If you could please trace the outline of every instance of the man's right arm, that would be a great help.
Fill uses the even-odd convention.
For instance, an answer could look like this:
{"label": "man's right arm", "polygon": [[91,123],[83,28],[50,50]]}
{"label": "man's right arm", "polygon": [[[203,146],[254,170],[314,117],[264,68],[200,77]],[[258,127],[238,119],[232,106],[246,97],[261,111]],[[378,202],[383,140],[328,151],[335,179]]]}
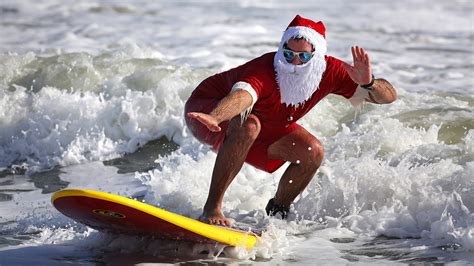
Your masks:
{"label": "man's right arm", "polygon": [[227,121],[240,114],[251,106],[253,102],[252,96],[249,92],[245,90],[240,89],[231,93],[220,101],[215,109],[209,114],[202,113],[196,112],[191,112],[187,113],[188,117],[196,119],[208,127],[209,130],[213,132],[218,132],[222,130],[218,125],[222,122]]}

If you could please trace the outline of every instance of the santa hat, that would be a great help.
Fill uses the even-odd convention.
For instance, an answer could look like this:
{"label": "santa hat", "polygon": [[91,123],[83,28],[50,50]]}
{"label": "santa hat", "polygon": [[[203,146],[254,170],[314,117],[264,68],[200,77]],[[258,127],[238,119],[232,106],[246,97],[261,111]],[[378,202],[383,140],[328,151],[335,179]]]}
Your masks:
{"label": "santa hat", "polygon": [[325,55],[327,51],[327,45],[325,37],[325,26],[321,21],[315,22],[309,19],[304,18],[299,15],[297,15],[291,22],[288,26],[283,35],[280,45],[280,49],[282,49],[283,45],[287,43],[289,39],[294,38],[303,38],[313,45],[314,50],[319,54]]}

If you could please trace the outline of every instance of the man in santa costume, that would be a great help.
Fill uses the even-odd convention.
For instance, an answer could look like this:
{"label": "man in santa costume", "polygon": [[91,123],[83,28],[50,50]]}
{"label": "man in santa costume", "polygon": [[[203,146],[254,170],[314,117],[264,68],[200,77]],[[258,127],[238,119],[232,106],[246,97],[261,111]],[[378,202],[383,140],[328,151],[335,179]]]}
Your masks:
{"label": "man in santa costume", "polygon": [[221,209],[224,193],[245,162],[259,169],[272,173],[286,162],[291,162],[280,180],[277,192],[265,208],[268,215],[277,215],[286,218],[290,205],[299,193],[303,191],[317,171],[323,159],[323,147],[317,138],[295,122],[308,112],[322,99],[330,93],[346,97],[355,106],[364,101],[380,104],[391,103],[396,99],[396,92],[392,85],[383,79],[373,77],[368,53],[360,47],[352,47],[353,66],[326,54],[325,28],[322,22],[315,22],[297,15],[283,34],[278,51],[265,54],[240,66],[207,78],[194,90],[185,107],[186,123],[193,135],[203,143],[210,145],[217,154],[208,197],[204,207],[201,219],[209,223],[230,226],[230,221],[224,217]]}

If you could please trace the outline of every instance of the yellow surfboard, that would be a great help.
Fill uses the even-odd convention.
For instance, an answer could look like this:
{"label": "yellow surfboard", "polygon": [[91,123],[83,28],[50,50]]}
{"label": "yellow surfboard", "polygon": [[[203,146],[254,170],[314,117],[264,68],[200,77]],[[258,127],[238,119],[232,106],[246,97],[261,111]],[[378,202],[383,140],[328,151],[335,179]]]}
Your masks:
{"label": "yellow surfboard", "polygon": [[65,215],[76,221],[98,230],[108,232],[132,235],[143,235],[175,240],[179,240],[190,241],[200,243],[213,243],[217,242],[228,245],[235,246],[245,246],[249,251],[253,248],[259,237],[249,230],[248,232],[224,227],[211,225],[161,209],[135,200],[112,194],[91,190],[71,189],[67,189],[56,192],[52,197],[52,203],[55,208]]}

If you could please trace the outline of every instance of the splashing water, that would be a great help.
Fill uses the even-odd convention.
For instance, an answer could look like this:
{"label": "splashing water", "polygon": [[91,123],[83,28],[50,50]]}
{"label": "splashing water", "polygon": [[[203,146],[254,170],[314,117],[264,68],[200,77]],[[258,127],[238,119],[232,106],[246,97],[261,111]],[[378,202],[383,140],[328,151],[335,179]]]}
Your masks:
{"label": "splashing water", "polygon": [[[0,4],[0,28],[3,34],[0,43],[0,263],[18,264],[70,262],[74,263],[209,262],[290,263],[309,264],[415,262],[468,262],[474,260],[474,110],[472,23],[468,20],[473,9],[469,1],[399,1],[391,3],[333,1],[286,3],[275,1],[179,2],[171,1],[149,2],[123,1],[116,3],[60,1],[50,0],[38,2],[6,0]],[[357,44],[369,50],[375,74],[392,82],[397,89],[398,99],[394,104],[379,106],[367,104],[360,110],[353,110],[348,102],[340,97],[329,96],[299,122],[320,140],[325,149],[325,158],[315,177],[291,207],[288,221],[268,218],[263,209],[273,195],[286,165],[271,175],[245,165],[227,191],[224,200],[224,214],[235,222],[266,230],[254,250],[249,252],[241,248],[228,248],[103,234],[71,221],[53,209],[49,201],[52,192],[65,187],[94,189],[131,197],[192,218],[199,217],[206,199],[216,155],[194,139],[186,129],[183,116],[184,103],[196,86],[207,77],[277,48],[282,30],[296,13],[326,22],[329,54],[351,62],[350,45]]]}

